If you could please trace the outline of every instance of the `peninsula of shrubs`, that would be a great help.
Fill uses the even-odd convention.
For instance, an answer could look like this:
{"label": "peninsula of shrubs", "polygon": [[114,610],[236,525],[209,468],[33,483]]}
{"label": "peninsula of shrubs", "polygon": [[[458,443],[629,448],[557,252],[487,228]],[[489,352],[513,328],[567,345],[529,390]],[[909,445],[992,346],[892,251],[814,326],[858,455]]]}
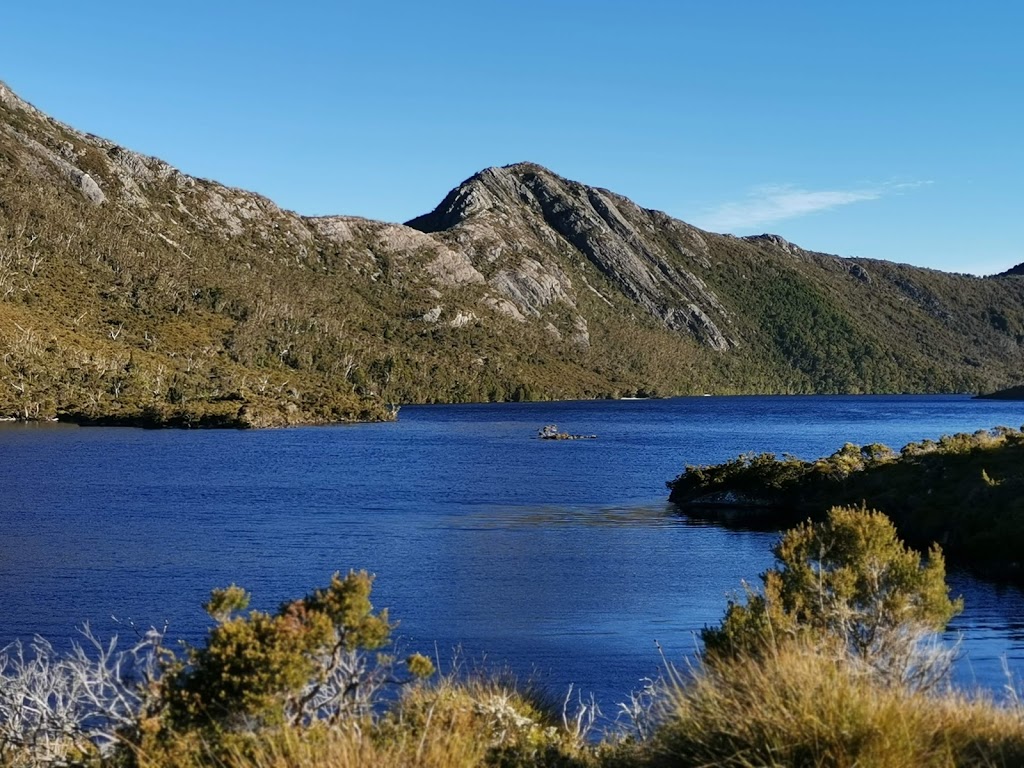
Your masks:
{"label": "peninsula of shrubs", "polygon": [[969,434],[962,433],[905,445],[898,453],[881,444],[859,446],[848,443],[828,457],[807,462],[791,455],[745,454],[719,465],[689,467],[669,484],[671,500],[692,516],[703,516],[751,526],[783,526],[809,516],[819,520],[832,505],[865,505],[886,513],[907,543],[923,551],[935,541],[941,544],[950,562],[989,577],[1024,582],[1024,457],[1024,434],[1016,429],[998,427]]}

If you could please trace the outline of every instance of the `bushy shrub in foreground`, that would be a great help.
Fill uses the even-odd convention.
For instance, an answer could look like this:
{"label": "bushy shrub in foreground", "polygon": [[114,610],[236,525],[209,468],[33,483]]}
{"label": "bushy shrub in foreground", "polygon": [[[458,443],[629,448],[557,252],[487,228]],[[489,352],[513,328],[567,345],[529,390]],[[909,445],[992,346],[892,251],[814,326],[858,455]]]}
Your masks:
{"label": "bushy shrub in foreground", "polygon": [[745,604],[731,600],[721,625],[701,632],[709,660],[737,654],[762,654],[800,637],[846,654],[875,671],[885,683],[925,686],[940,678],[948,665],[936,663],[943,658],[923,651],[920,646],[930,633],[944,629],[953,616],[962,610],[962,600],[950,600],[941,550],[934,545],[925,562],[898,539],[895,528],[884,514],[866,509],[834,507],[822,523],[807,522],[788,531],[773,548],[776,564],[762,575],[763,589],[760,593],[748,589]]}
{"label": "bushy shrub in foreground", "polygon": [[401,671],[392,657],[369,654],[389,644],[392,627],[386,610],[375,612],[369,598],[374,578],[367,573],[351,571],[344,579],[335,573],[329,586],[282,606],[274,615],[256,610],[243,615],[250,599],[247,593],[236,586],[214,591],[205,609],[216,622],[203,647],[190,650],[186,661],[169,666],[162,683],[168,724],[176,729],[204,726],[226,731],[284,724],[307,725],[319,719],[335,722],[346,716],[368,715],[381,686],[433,674],[431,661],[417,653],[407,658]]}
{"label": "bushy shrub in foreground", "polygon": [[878,512],[854,508],[833,508],[823,523],[807,523],[787,532],[773,550],[777,563],[762,575],[763,592],[748,591],[745,602],[730,602],[721,626],[704,629],[705,655],[695,670],[668,686],[660,726],[650,741],[636,749],[634,762],[649,765],[784,766],[1008,766],[1024,764],[1024,721],[1019,710],[999,708],[985,700],[971,700],[943,687],[952,654],[934,643],[934,637],[962,607],[949,598],[941,552],[934,547],[925,563],[899,540],[890,521]]}

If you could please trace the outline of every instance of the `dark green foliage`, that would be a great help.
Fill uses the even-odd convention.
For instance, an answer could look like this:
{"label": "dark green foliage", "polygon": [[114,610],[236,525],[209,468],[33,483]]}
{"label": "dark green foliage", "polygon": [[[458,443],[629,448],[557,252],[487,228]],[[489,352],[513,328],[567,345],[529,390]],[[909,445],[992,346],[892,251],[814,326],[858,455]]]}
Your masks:
{"label": "dark green foliage", "polygon": [[[386,610],[375,612],[370,601],[373,577],[363,571],[352,571],[344,578],[335,573],[329,586],[283,606],[274,614],[258,611],[242,614],[249,604],[249,595],[237,585],[213,591],[205,609],[216,622],[203,647],[190,649],[186,662],[171,666],[162,683],[168,729],[177,730],[199,727],[226,730],[250,729],[255,725],[281,725],[288,721],[297,725],[363,713],[383,681],[397,681],[388,658],[379,660],[385,675],[379,677],[363,655],[388,645],[392,628]],[[425,657],[415,654],[405,661],[410,675],[416,678],[432,675],[434,666]]]}
{"label": "dark green foliage", "polygon": [[831,456],[811,462],[788,457],[780,461],[769,454],[739,458],[719,465],[689,468],[669,484],[672,501],[699,515],[702,501],[731,491],[756,507],[745,518],[784,522],[801,515],[821,517],[830,506],[867,504],[891,517],[902,537],[916,547],[926,549],[934,542],[941,543],[951,561],[989,574],[1011,579],[1024,578],[1019,559],[1024,547],[1024,434],[1014,429],[999,427],[970,434],[958,434],[906,445],[898,454],[878,444],[859,447],[849,443]]}
{"label": "dark green foliage", "polygon": [[667,484],[672,490],[672,501],[685,501],[694,496],[702,496],[720,491],[737,493],[741,495],[756,494],[757,498],[772,501],[784,499],[787,492],[797,480],[803,477],[807,469],[807,463],[791,456],[784,456],[782,460],[777,460],[775,454],[767,453],[755,454],[749,453],[718,465],[696,466],[688,465],[683,474]]}
{"label": "dark green foliage", "polygon": [[981,399],[1014,400],[1024,400],[1024,386],[1015,386],[994,392],[981,394],[977,397]]}

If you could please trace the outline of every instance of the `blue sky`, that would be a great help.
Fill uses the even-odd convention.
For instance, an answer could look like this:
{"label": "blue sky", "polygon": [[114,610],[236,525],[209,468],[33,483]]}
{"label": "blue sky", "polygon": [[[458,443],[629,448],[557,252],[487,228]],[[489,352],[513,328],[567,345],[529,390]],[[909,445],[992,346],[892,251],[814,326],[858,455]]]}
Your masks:
{"label": "blue sky", "polygon": [[164,159],[189,173],[264,193],[285,207],[307,214],[342,213],[400,222],[433,208],[450,188],[482,168],[530,159],[570,178],[608,188],[704,228],[741,234],[775,232],[807,248],[977,274],[997,272],[1023,261],[1024,97],[1024,3],[1005,2],[689,2],[554,0],[451,2],[177,2],[9,3],[0,22],[0,80],[57,119]]}

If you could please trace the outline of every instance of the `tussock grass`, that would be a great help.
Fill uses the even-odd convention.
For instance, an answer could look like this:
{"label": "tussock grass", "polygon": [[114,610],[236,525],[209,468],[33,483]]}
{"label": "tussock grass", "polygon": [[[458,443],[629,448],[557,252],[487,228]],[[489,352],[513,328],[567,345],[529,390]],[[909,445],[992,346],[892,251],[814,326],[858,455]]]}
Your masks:
{"label": "tussock grass", "polygon": [[846,658],[830,656],[815,649],[791,645],[761,659],[745,657],[698,668],[692,678],[672,686],[666,699],[663,724],[649,745],[641,749],[643,763],[654,766],[682,765],[751,766],[808,766],[901,768],[905,766],[1024,766],[1024,720],[1019,710],[1001,707],[983,698],[971,698],[948,690],[939,696],[882,686]]}
{"label": "tussock grass", "polygon": [[[760,658],[743,656],[697,665],[685,675],[675,674],[653,706],[657,727],[647,740],[624,739],[620,734],[608,734],[597,744],[570,726],[573,719],[529,690],[500,677],[445,677],[433,683],[410,686],[383,716],[348,719],[336,726],[270,727],[213,736],[194,730],[162,734],[138,747],[101,758],[95,755],[77,762],[75,752],[64,755],[72,764],[129,768],[454,768],[546,766],[550,768],[663,768],[669,766],[809,766],[833,768],[927,766],[990,767],[1024,765],[1024,711],[947,690],[929,694],[881,684],[865,667],[807,644],[792,643]],[[42,765],[30,751],[0,753],[3,768]]]}
{"label": "tussock grass", "polygon": [[564,726],[561,716],[530,688],[501,677],[458,678],[451,674],[432,684],[411,686],[382,718],[347,719],[334,728],[321,723],[309,728],[284,727],[221,735],[216,741],[205,740],[192,731],[167,735],[136,750],[130,761],[140,768],[360,768],[368,766],[384,768],[471,768],[477,766],[582,768],[597,765],[596,746],[586,742],[586,734]]}
{"label": "tussock grass", "polygon": [[[410,734],[403,734],[406,738],[384,741],[359,728],[347,728],[306,731],[288,728],[268,734],[259,734],[217,756],[197,754],[194,766],[215,766],[219,768],[359,768],[370,766],[385,768],[459,768],[482,765],[483,749],[468,732],[452,729],[445,731],[437,727],[420,739],[413,739]],[[168,763],[157,762],[151,768],[167,768]]]}
{"label": "tussock grass", "polygon": [[479,762],[473,764],[576,766],[586,764],[593,749],[586,742],[588,728],[575,726],[574,712],[558,710],[555,702],[529,684],[523,686],[505,677],[487,677],[477,676],[464,680],[449,677],[432,686],[422,686],[410,689],[392,715],[381,724],[380,733],[390,740],[401,741],[410,737],[419,741],[434,742],[439,734],[464,734],[475,747]]}

